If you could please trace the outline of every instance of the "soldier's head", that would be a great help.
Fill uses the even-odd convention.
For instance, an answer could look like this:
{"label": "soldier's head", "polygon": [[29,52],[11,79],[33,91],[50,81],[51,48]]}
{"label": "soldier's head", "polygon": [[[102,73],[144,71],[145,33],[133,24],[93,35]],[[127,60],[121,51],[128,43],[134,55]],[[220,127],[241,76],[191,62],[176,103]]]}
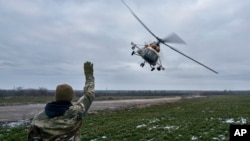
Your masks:
{"label": "soldier's head", "polygon": [[154,42],[149,45],[153,48],[156,48],[157,47],[157,43],[155,42]]}
{"label": "soldier's head", "polygon": [[73,90],[73,89],[70,85],[66,84],[61,84],[56,87],[55,100],[58,101],[69,101],[71,102],[73,98],[74,93]]}

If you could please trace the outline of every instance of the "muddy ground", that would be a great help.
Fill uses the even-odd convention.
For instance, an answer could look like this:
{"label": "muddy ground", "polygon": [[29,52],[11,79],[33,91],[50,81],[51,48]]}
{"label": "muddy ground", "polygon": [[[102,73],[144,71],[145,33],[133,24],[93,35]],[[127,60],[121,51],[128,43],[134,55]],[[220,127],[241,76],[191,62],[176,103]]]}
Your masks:
{"label": "muddy ground", "polygon": [[[144,107],[152,105],[157,105],[157,104],[174,102],[178,101],[182,98],[178,96],[174,97],[163,98],[149,99],[140,99],[120,100],[112,100],[98,101],[94,101],[92,105],[89,110],[89,113],[91,113],[103,110],[117,110],[127,108],[140,107]],[[33,116],[44,108],[45,104],[27,104],[25,105],[18,105],[4,106],[0,106],[0,122],[11,121],[24,120],[32,118]]]}

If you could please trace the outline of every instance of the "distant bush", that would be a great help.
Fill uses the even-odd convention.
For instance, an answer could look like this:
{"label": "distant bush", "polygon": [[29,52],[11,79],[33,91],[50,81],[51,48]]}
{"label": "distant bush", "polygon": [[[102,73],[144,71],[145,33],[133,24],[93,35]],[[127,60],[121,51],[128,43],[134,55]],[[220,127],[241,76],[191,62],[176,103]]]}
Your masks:
{"label": "distant bush", "polygon": [[0,97],[12,97],[16,96],[14,97],[21,96],[49,96],[53,94],[55,92],[53,91],[45,89],[47,88],[42,88],[42,87],[38,89],[34,89],[28,88],[29,89],[24,89],[21,87],[17,87],[17,88],[10,90],[8,90],[0,89]]}

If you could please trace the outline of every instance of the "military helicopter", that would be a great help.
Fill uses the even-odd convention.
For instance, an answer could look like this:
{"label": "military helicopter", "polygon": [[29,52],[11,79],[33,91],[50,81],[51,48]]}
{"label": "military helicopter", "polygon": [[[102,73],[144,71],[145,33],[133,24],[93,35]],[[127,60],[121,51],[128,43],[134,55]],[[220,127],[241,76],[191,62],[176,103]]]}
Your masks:
{"label": "military helicopter", "polygon": [[133,11],[123,0],[121,0],[125,6],[129,9],[132,14],[139,22],[152,36],[156,38],[157,41],[156,41],[152,43],[143,45],[143,47],[138,47],[140,46],[136,44],[132,42],[131,41],[132,49],[133,50],[131,55],[137,55],[143,58],[144,60],[145,61],[140,64],[141,67],[144,67],[145,63],[147,63],[150,65],[151,69],[151,71],[155,70],[156,67],[158,71],[162,70],[166,70],[165,69],[162,64],[160,58],[160,44],[164,44],[166,46],[182,55],[195,62],[213,72],[217,74],[218,74],[218,72],[205,65],[194,59],[179,51],[173,47],[166,43],[173,43],[186,44],[178,35],[174,33],[170,35],[163,39],[158,37],[145,25]]}

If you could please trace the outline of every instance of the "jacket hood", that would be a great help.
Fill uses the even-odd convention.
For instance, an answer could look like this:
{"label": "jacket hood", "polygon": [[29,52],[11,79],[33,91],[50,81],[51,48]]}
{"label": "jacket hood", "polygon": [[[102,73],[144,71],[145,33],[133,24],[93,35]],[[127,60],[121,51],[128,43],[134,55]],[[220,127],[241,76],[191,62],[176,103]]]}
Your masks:
{"label": "jacket hood", "polygon": [[72,106],[71,102],[67,101],[56,101],[46,104],[45,108],[45,112],[48,117],[51,118],[58,116],[60,116],[64,114],[66,110],[68,110],[70,106]]}

